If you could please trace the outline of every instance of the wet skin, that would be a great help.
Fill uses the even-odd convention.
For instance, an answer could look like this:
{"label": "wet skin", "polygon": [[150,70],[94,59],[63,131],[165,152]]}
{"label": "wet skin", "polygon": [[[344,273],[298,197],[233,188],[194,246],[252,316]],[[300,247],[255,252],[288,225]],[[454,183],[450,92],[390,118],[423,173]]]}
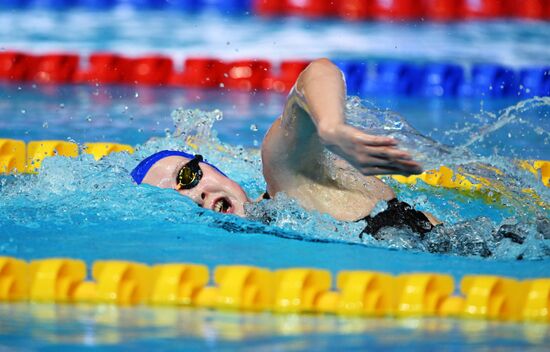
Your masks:
{"label": "wet skin", "polygon": [[[320,59],[313,62],[302,72],[287,99],[283,113],[272,125],[265,137],[261,147],[263,174],[269,194],[274,196],[278,193],[284,193],[297,200],[306,209],[328,214],[339,220],[354,221],[368,216],[378,201],[387,201],[395,197],[393,190],[382,181],[372,176],[392,174],[410,175],[422,172],[421,165],[413,160],[410,154],[399,149],[398,142],[392,138],[371,135],[347,124],[345,120],[345,83],[341,72],[330,60]],[[177,190],[176,174],[189,159],[179,156],[172,156],[159,160],[150,170],[142,182],[158,187],[175,189],[183,195],[189,197],[200,206],[216,211],[244,216],[244,203],[250,201],[243,189],[234,181],[224,176],[205,163],[199,164],[204,174],[197,186],[188,190]],[[333,167],[329,167],[323,160],[326,149],[338,157]]]}
{"label": "wet skin", "polygon": [[143,183],[155,186],[161,188],[171,188],[192,199],[195,203],[204,208],[224,213],[234,214],[240,216],[244,216],[244,203],[251,202],[240,185],[234,181],[223,175],[209,165],[201,162],[199,165],[203,173],[201,180],[196,186],[190,189],[179,189],[176,181],[177,173],[190,159],[180,156],[171,156],[162,159],[155,163],[147,173],[143,181]]}

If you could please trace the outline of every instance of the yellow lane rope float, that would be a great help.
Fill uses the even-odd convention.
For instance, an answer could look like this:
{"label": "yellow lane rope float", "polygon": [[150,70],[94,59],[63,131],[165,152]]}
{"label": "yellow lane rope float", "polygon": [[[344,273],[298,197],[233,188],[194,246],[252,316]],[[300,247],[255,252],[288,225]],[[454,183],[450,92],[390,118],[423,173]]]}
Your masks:
{"label": "yellow lane rope float", "polygon": [[[32,141],[27,144],[20,140],[8,139],[0,139],[0,174],[25,173],[37,173],[44,158],[56,155],[70,157],[76,157],[79,153],[78,145],[72,142],[52,140]],[[490,202],[498,201],[500,196],[510,194],[506,186],[486,177],[471,174],[461,169],[454,170],[442,165],[438,170],[429,170],[421,174],[407,177],[396,175],[390,176],[399,183],[412,185],[421,181],[430,186],[439,187],[456,190],[460,192],[482,198]],[[123,152],[134,153],[134,148],[128,145],[113,143],[85,143],[82,149],[83,153],[92,154],[97,161],[107,155],[114,152]],[[534,174],[545,186],[550,187],[550,161],[538,160],[527,161],[523,160],[517,162],[520,167]],[[531,188],[521,190],[536,200],[539,205],[545,208],[550,207]],[[496,179],[503,172],[493,167],[480,165],[494,174]],[[187,144],[194,149],[198,149],[192,139],[188,139]]]}
{"label": "yellow lane rope float", "polygon": [[140,305],[191,306],[215,309],[245,311],[269,311],[275,313],[322,313],[349,316],[425,317],[432,316],[485,319],[503,321],[534,321],[550,323],[550,278],[540,278],[521,281],[506,277],[483,275],[466,275],[460,282],[460,295],[455,295],[455,283],[450,275],[434,273],[410,273],[394,276],[386,273],[370,271],[339,271],[336,280],[336,290],[332,290],[332,276],[330,271],[312,268],[290,268],[273,271],[253,266],[227,265],[216,267],[213,274],[214,285],[209,286],[210,278],[208,267],[203,265],[179,263],[160,264],[151,266],[131,261],[107,260],[96,261],[92,267],[92,280],[87,279],[86,264],[81,260],[65,258],[40,259],[29,262],[11,257],[0,257],[0,301],[14,302],[19,301],[127,305]]}
{"label": "yellow lane rope float", "polygon": [[[31,141],[26,146],[23,141],[11,139],[0,139],[0,174],[34,172],[40,168],[41,163],[44,158],[56,155],[70,157],[78,157],[78,144],[71,142],[53,140]],[[492,183],[488,179],[467,173],[456,172],[447,167],[443,166],[438,170],[430,170],[418,175],[408,176],[392,176],[396,181],[406,184],[415,184],[419,179],[429,185],[468,191],[477,191]],[[134,153],[134,148],[129,145],[113,143],[84,143],[83,153],[92,154],[97,161],[107,155],[114,152],[123,152]],[[550,187],[550,161],[538,160],[519,161],[518,165],[539,177],[545,186]],[[190,138],[187,143],[194,149],[198,148]],[[497,175],[502,172],[493,168]],[[469,178],[473,179],[478,182],[472,182]]]}
{"label": "yellow lane rope float", "polygon": [[[54,156],[77,157],[79,153],[79,149],[77,144],[72,142],[52,140],[32,141],[26,145],[23,141],[8,139],[0,139],[0,174],[23,173],[36,173],[40,167],[44,158]],[[84,153],[93,155],[96,161],[107,155],[114,152],[123,152],[134,153],[134,148],[128,145],[113,143],[85,143],[83,149]]]}

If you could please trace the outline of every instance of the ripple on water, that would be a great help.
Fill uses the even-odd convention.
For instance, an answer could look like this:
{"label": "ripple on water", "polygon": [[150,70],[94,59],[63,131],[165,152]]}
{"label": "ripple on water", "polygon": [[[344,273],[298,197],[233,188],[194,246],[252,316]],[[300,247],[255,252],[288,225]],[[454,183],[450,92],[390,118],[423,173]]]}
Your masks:
{"label": "ripple on water", "polygon": [[[115,153],[97,162],[89,155],[83,154],[76,158],[57,157],[46,159],[38,175],[0,177],[0,190],[3,200],[0,204],[0,226],[5,229],[19,227],[31,229],[43,226],[52,226],[62,229],[104,225],[105,230],[146,223],[160,227],[167,223],[183,223],[218,227],[237,234],[256,233],[312,241],[342,242],[390,248],[502,259],[538,259],[550,257],[550,222],[548,218],[549,191],[531,174],[497,152],[490,156],[480,156],[474,151],[478,143],[497,143],[500,131],[522,125],[522,136],[537,135],[543,140],[539,148],[548,148],[548,130],[525,122],[522,116],[541,109],[546,115],[550,107],[550,98],[537,98],[524,101],[493,116],[479,116],[479,124],[462,131],[465,142],[458,146],[446,146],[420,134],[396,113],[377,109],[368,103],[351,97],[347,104],[347,116],[350,123],[375,133],[394,135],[428,167],[439,167],[440,163],[491,179],[493,184],[485,194],[499,201],[487,202],[481,198],[449,190],[432,188],[423,184],[405,185],[386,179],[401,199],[424,211],[430,212],[445,223],[422,238],[406,229],[388,228],[381,231],[381,241],[368,236],[358,237],[366,222],[342,222],[320,213],[306,211],[284,194],[279,194],[272,200],[251,204],[246,207],[249,219],[226,216],[199,208],[188,199],[170,190],[134,185],[128,175],[132,168],[146,156],[161,149],[177,149],[205,155],[229,176],[239,182],[252,198],[259,196],[266,187],[262,176],[259,150],[224,144],[217,137],[215,123],[223,118],[220,111],[180,110],[173,112],[174,130],[165,137],[152,139],[137,148],[135,154]],[[538,199],[524,192],[527,187],[538,195]],[[503,174],[495,173],[494,168],[504,170]],[[384,209],[384,204],[378,204],[377,211]],[[521,158],[521,151],[516,151],[517,158]]]}

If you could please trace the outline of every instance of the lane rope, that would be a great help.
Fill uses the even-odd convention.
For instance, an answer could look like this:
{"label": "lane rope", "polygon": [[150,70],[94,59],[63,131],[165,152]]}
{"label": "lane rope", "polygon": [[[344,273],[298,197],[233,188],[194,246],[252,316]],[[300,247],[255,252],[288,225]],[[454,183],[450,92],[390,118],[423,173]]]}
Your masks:
{"label": "lane rope", "polygon": [[[309,64],[310,60],[283,60],[279,64],[263,59],[246,59],[227,61],[212,57],[189,57],[184,61],[182,72],[176,70],[172,58],[161,55],[130,57],[114,53],[103,52],[93,53],[88,57],[81,57],[77,54],[63,52],[39,54],[8,50],[0,52],[0,81],[13,82],[32,82],[40,84],[88,84],[97,85],[118,84],[148,86],[195,87],[242,91],[265,91],[288,93],[301,72]],[[422,64],[399,60],[333,59],[345,75],[348,94],[366,97],[377,95],[397,95],[427,97],[527,98],[537,96],[550,96],[550,66],[527,67],[516,69],[497,64],[475,64],[470,69],[453,63],[426,62]]]}
{"label": "lane rope", "polygon": [[326,270],[311,268],[291,268],[272,271],[264,268],[241,265],[217,265],[211,277],[207,265],[176,263],[159,264],[151,266],[137,262],[114,260],[95,261],[91,269],[91,280],[87,276],[86,263],[82,260],[66,258],[54,258],[26,261],[10,257],[0,257],[0,301],[14,302],[21,301],[67,303],[111,304],[124,306],[141,304],[179,306],[190,306],[241,311],[268,311],[276,313],[325,313],[346,316],[386,316],[390,317],[429,316],[487,319],[503,321],[527,321],[550,322],[550,278],[539,278],[520,281],[512,278],[486,275],[465,275],[460,282],[460,295],[455,294],[455,284],[452,276],[438,273],[408,273],[395,276],[383,272],[365,271],[340,271],[337,275],[336,290],[332,290],[333,285],[331,273]]}
{"label": "lane rope", "polygon": [[330,18],[337,18],[348,21],[364,21],[368,20],[387,21],[426,21],[489,20],[512,18],[545,21],[550,20],[550,4],[545,0],[504,1],[500,0],[400,0],[341,0],[337,1],[327,0],[214,0],[207,1],[187,0],[73,0],[2,0],[0,8],[14,9],[43,8],[58,11],[78,8],[96,11],[107,11],[119,7],[123,7],[146,11],[170,11],[191,14],[202,12],[215,11],[223,15],[245,16],[254,15],[270,18],[287,16],[300,17],[308,20]]}

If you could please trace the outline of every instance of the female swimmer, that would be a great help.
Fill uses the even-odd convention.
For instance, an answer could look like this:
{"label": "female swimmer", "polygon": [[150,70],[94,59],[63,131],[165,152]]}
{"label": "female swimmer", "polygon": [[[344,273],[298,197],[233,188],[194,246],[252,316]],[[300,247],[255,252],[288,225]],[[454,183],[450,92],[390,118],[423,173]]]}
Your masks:
{"label": "female swimmer", "polygon": [[[408,204],[397,200],[392,189],[373,175],[401,174],[406,175],[421,173],[421,165],[413,160],[410,154],[398,148],[398,142],[393,138],[370,135],[345,123],[345,83],[341,71],[327,59],[319,59],[311,63],[300,75],[289,95],[282,115],[272,124],[263,141],[261,149],[263,173],[268,188],[262,198],[268,198],[282,191],[295,199],[306,209],[327,213],[337,219],[347,221],[367,220],[367,226],[364,231],[376,237],[377,231],[386,226],[407,226],[415,232],[422,235],[432,229],[437,222],[431,215],[415,210]],[[137,184],[144,183],[163,188],[173,188],[202,207],[221,212],[245,216],[244,204],[251,201],[241,187],[214,166],[204,161],[200,155],[196,156],[176,151],[162,151],[143,160],[131,174]],[[388,208],[373,217],[369,216],[378,201],[387,201]],[[329,167],[323,154],[326,148],[337,156],[336,161]]]}

